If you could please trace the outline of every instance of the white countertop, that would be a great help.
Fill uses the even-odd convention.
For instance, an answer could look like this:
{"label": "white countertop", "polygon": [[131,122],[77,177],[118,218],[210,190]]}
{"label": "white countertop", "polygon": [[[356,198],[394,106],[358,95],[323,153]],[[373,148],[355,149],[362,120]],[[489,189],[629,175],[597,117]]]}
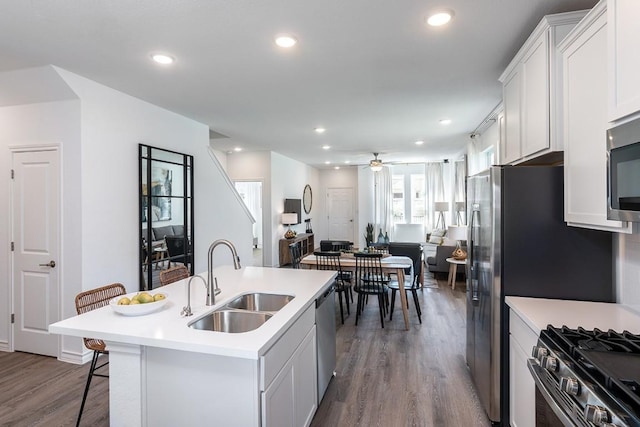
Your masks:
{"label": "white countertop", "polygon": [[[310,304],[332,283],[335,272],[328,271],[246,267],[236,271],[230,265],[213,269],[218,280],[218,284],[222,292],[216,296],[216,305],[205,306],[206,290],[202,281],[195,279],[191,285],[191,304],[193,316],[181,318],[180,313],[187,300],[187,279],[182,280],[152,291],[165,293],[169,299],[167,303],[160,311],[137,317],[125,316],[116,313],[108,306],[49,325],[49,331],[57,334],[100,339],[108,341],[244,358],[257,359],[288,329]],[[259,292],[294,295],[294,299],[286,305],[258,329],[244,333],[229,333],[206,331],[189,328],[187,324],[220,307],[237,296],[251,292]],[[206,278],[206,272],[200,275]]]}
{"label": "white countertop", "polygon": [[611,329],[620,332],[625,330],[635,334],[640,334],[640,316],[637,311],[620,304],[580,301],[506,296],[505,300],[507,305],[520,317],[538,334],[550,324],[556,327],[566,326],[572,328],[582,327],[586,329],[597,328],[604,331]]}

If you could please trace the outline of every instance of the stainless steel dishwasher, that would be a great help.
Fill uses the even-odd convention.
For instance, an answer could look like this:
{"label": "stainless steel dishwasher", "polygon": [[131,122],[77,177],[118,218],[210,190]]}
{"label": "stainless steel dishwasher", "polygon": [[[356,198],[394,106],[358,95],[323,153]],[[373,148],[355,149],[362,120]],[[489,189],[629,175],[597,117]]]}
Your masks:
{"label": "stainless steel dishwasher", "polygon": [[318,403],[321,401],[332,377],[335,373],[336,361],[336,334],[335,311],[335,290],[333,284],[319,297],[316,300],[316,322],[317,344],[317,367]]}

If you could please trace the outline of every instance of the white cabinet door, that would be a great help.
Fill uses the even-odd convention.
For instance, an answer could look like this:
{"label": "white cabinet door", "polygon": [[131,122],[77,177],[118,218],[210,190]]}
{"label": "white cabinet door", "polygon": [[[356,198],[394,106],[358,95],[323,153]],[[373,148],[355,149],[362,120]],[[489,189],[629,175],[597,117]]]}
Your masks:
{"label": "white cabinet door", "polygon": [[627,223],[607,220],[606,155],[606,146],[605,133],[607,125],[607,64],[601,59],[606,56],[607,42],[607,27],[606,4],[602,3],[592,11],[560,45],[565,74],[563,85],[564,97],[565,187],[565,220],[569,225],[613,231],[631,230]]}
{"label": "white cabinet door", "polygon": [[314,325],[281,369],[262,394],[262,427],[304,427],[309,425],[317,409],[317,373],[316,326]]}
{"label": "white cabinet door", "polygon": [[512,427],[535,427],[535,382],[527,366],[527,360],[532,349],[537,342],[537,334],[516,314],[510,310],[509,315],[509,365],[510,423]]}
{"label": "white cabinet door", "polygon": [[522,122],[522,128],[521,153],[522,157],[527,157],[550,147],[549,120],[550,122],[549,85],[550,78],[549,71],[549,32],[545,31],[534,42],[522,61]]}
{"label": "white cabinet door", "polygon": [[608,5],[609,39],[609,53],[608,57],[609,69],[609,121],[613,122],[623,117],[634,113],[640,110],[640,80],[637,73],[640,68],[640,57],[638,50],[640,43],[640,0],[609,0]]}
{"label": "white cabinet door", "polygon": [[527,367],[527,360],[528,356],[513,337],[510,338],[510,396],[510,423],[512,427],[535,427],[535,383]]}
{"label": "white cabinet door", "polygon": [[294,362],[295,389],[295,417],[297,426],[309,426],[317,409],[317,356],[316,327],[314,326],[298,349]]}
{"label": "white cabinet door", "polygon": [[504,116],[504,138],[501,142],[500,153],[500,164],[509,164],[521,158],[521,77],[520,68],[516,68],[504,81],[503,92]]}
{"label": "white cabinet door", "polygon": [[296,427],[294,397],[294,386],[295,382],[294,367],[293,363],[287,363],[268,387],[262,394],[263,427]]}

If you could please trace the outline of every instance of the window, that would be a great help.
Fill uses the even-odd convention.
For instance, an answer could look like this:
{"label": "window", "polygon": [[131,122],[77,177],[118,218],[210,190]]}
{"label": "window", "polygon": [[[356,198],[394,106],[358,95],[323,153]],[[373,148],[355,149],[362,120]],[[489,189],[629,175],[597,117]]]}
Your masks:
{"label": "window", "polygon": [[410,174],[411,196],[411,224],[424,224],[425,218],[425,178],[424,174]]}
{"label": "window", "polygon": [[392,203],[393,223],[405,223],[405,206],[404,175],[392,175]]}
{"label": "window", "polygon": [[425,181],[425,172],[417,173],[416,168],[397,167],[392,176],[392,202],[393,224],[424,224],[426,212]]}

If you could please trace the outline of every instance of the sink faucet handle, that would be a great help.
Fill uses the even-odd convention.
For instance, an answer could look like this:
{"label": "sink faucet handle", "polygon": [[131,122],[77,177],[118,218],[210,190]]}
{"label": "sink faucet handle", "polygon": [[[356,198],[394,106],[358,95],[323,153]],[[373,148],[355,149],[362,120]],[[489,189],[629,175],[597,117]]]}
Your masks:
{"label": "sink faucet handle", "polygon": [[181,316],[183,317],[187,317],[192,315],[192,312],[190,306],[184,306],[181,312]]}
{"label": "sink faucet handle", "polygon": [[214,289],[214,295],[217,295],[221,293],[221,289],[218,286],[218,284],[217,277],[214,277],[215,288]]}

